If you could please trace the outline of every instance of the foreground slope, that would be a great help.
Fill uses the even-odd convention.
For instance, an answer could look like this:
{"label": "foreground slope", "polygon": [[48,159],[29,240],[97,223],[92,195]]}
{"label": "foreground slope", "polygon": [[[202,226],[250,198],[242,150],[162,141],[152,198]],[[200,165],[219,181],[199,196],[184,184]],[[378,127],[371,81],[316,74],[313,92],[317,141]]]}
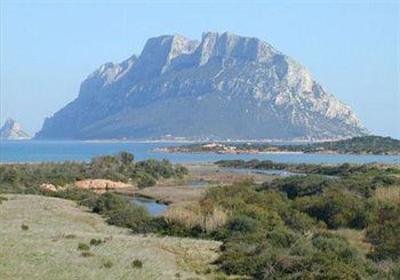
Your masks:
{"label": "foreground slope", "polygon": [[78,98],[46,120],[42,129],[35,137],[42,139],[146,139],[167,136],[201,139],[209,138],[216,139],[315,138],[320,139],[349,137],[365,134],[365,130],[349,107],[345,105],[321,86],[302,65],[277,50],[267,43],[256,38],[244,37],[228,33],[221,34],[209,32],[202,35],[202,41],[191,40],[179,35],[167,35],[149,39],[139,57],[133,56],[119,64],[106,63],[93,73],[82,83]]}
{"label": "foreground slope", "polygon": [[[0,263],[1,279],[175,279],[179,276],[183,279],[194,277],[200,280],[204,277],[189,271],[199,268],[203,269],[217,256],[215,252],[219,246],[219,242],[163,237],[146,237],[129,234],[127,230],[107,225],[100,216],[86,212],[84,208],[77,207],[75,202],[49,197],[25,195],[8,195],[8,201],[3,201],[0,205]],[[93,238],[107,240],[103,245],[91,246],[90,250],[95,256],[83,257],[78,249],[78,243],[83,242],[88,243]],[[131,264],[136,259],[143,261],[143,268],[132,268]],[[22,230],[21,225],[29,226],[28,230]],[[107,263],[112,263],[111,267],[107,267]]]}

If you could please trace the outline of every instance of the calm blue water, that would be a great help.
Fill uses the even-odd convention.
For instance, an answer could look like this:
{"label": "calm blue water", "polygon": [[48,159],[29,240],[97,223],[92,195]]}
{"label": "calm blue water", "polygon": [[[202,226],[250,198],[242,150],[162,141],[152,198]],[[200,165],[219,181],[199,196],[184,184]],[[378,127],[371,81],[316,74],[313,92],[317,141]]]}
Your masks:
{"label": "calm blue water", "polygon": [[145,207],[148,211],[150,215],[155,216],[162,214],[168,207],[166,204],[158,203],[156,201],[149,199],[138,197],[136,197],[131,200],[132,204],[133,203],[140,206]]}
{"label": "calm blue water", "polygon": [[73,141],[0,141],[0,162],[27,162],[50,161],[60,161],[71,160],[86,161],[95,156],[117,153],[121,151],[127,151],[133,153],[137,160],[152,158],[159,159],[168,159],[175,163],[196,162],[211,162],[224,159],[242,159],[247,160],[256,158],[262,160],[271,160],[276,162],[297,163],[361,163],[376,162],[396,164],[400,164],[400,156],[357,155],[339,155],[317,154],[244,154],[238,155],[209,153],[193,154],[152,152],[154,148],[176,145],[181,145],[181,143],[157,143],[135,142],[95,142]]}

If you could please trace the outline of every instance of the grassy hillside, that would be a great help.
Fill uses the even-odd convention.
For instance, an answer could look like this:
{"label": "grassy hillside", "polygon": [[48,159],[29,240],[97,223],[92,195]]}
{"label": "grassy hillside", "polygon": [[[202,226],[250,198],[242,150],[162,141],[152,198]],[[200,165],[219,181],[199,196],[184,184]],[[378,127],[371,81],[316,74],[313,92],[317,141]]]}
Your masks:
{"label": "grassy hillside", "polygon": [[[1,279],[179,279],[208,279],[213,279],[211,274],[196,274],[195,270],[203,272],[210,267],[209,263],[217,257],[218,242],[166,237],[143,236],[130,234],[128,230],[115,227],[105,224],[101,216],[87,212],[85,208],[77,207],[75,202],[56,198],[28,195],[1,195],[8,198],[0,203],[0,263]],[[80,243],[87,244],[91,248],[87,251],[77,249]],[[91,239],[106,241],[98,245],[90,245]],[[139,267],[142,262],[142,268],[134,267],[134,260]],[[81,249],[86,249],[85,246],[81,245]]]}

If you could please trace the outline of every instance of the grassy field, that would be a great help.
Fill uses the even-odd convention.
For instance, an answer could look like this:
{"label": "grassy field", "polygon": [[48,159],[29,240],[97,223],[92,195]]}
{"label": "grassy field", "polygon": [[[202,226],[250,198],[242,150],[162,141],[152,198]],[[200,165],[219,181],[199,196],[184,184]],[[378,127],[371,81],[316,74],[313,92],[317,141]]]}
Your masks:
{"label": "grassy field", "polygon": [[[88,213],[85,208],[79,207],[72,201],[33,195],[1,195],[9,199],[0,203],[0,265],[1,279],[177,279],[215,279],[211,262],[217,257],[220,244],[219,242],[167,237],[132,235],[127,230],[107,225],[99,215]],[[90,239],[99,239],[106,242],[99,245],[90,245]],[[78,249],[79,242],[87,244],[91,248],[87,251]],[[131,264],[138,259],[143,265],[140,269]]]}

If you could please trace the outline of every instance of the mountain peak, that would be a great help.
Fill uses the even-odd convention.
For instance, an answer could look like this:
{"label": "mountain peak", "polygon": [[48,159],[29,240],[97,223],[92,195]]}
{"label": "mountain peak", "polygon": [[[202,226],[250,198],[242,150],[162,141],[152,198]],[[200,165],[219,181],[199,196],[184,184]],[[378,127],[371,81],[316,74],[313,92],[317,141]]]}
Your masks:
{"label": "mountain peak", "polygon": [[79,97],[46,121],[37,138],[65,138],[82,139],[115,138],[157,138],[167,135],[198,139],[279,139],[308,138],[329,139],[357,136],[365,134],[365,130],[351,109],[325,90],[304,66],[278,51],[265,41],[252,37],[246,37],[227,32],[207,32],[202,34],[201,41],[192,40],[178,34],[155,37],[148,40],[138,58],[134,57],[118,64],[105,64],[82,83]]}
{"label": "mountain peak", "polygon": [[215,58],[225,59],[230,58],[249,60],[261,62],[266,62],[279,52],[267,43],[257,38],[240,36],[229,32],[220,33],[216,32],[208,32],[202,34],[202,40],[199,48],[200,58],[200,65],[206,64],[210,59]]}

